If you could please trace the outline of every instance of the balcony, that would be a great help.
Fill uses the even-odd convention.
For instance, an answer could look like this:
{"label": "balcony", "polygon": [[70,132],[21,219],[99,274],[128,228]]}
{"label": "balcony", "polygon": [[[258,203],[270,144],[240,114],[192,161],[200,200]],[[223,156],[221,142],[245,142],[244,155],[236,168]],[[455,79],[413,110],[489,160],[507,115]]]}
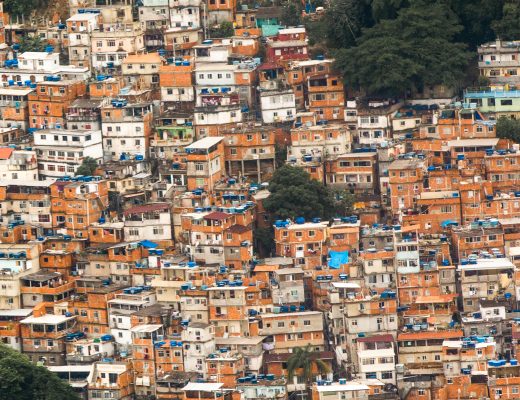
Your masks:
{"label": "balcony", "polygon": [[90,364],[94,362],[99,361],[104,357],[108,356],[107,355],[106,353],[101,353],[90,355],[85,355],[73,353],[69,354],[67,354],[66,359],[67,363],[79,364],[80,363]]}
{"label": "balcony", "polygon": [[479,61],[478,63],[478,67],[481,68],[505,67],[520,67],[520,61],[518,60],[499,61],[495,60],[496,61]]}
{"label": "balcony", "polygon": [[72,291],[74,288],[74,282],[69,282],[61,285],[52,287],[50,286],[43,286],[39,287],[35,286],[21,286],[21,294],[33,294],[52,295],[56,295],[61,294],[68,291]]}
{"label": "balcony", "polygon": [[98,114],[91,113],[93,114],[67,114],[66,117],[67,121],[72,122],[97,122],[100,118]]}

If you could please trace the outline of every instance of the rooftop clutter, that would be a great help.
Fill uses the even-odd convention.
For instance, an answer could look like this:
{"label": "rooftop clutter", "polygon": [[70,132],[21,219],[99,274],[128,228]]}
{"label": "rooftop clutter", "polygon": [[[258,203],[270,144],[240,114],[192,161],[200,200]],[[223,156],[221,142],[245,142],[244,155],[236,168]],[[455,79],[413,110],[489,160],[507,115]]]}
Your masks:
{"label": "rooftop clutter", "polygon": [[[423,399],[518,398],[519,283],[520,147],[497,133],[499,116],[519,117],[515,72],[518,46],[511,42],[490,43],[479,47],[479,70],[491,79],[489,88],[467,88],[460,100],[437,87],[429,98],[392,99],[364,97],[345,86],[332,60],[321,55],[312,57],[305,27],[282,27],[277,7],[251,8],[225,0],[216,2],[144,0],[133,5],[128,2],[69,4],[70,17],[39,27],[13,23],[0,27],[1,82],[0,93],[0,332],[3,342],[71,383],[82,398],[230,399],[331,399]],[[265,205],[274,190],[270,182],[283,163],[304,170],[307,178],[325,184],[340,211],[321,216],[311,206],[273,210]],[[22,36],[35,32],[48,41],[41,51],[21,51]],[[307,196],[290,188],[287,205]],[[309,6],[306,13],[317,19],[320,13]]]}

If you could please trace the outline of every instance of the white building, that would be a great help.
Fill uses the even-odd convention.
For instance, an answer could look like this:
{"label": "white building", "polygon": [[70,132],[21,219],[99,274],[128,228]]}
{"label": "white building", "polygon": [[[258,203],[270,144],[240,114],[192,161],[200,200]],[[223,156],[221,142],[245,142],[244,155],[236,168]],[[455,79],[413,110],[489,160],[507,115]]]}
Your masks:
{"label": "white building", "polygon": [[260,101],[262,120],[265,123],[271,123],[292,121],[295,120],[296,114],[296,106],[294,93],[291,89],[283,90],[273,89],[275,90],[264,90],[260,92]]}
{"label": "white building", "polygon": [[196,29],[201,27],[201,19],[200,12],[201,0],[169,0],[170,6],[170,23],[171,29],[176,30]]}
{"label": "white building", "polygon": [[18,69],[23,70],[51,71],[60,65],[59,62],[59,53],[35,52],[26,52],[18,55]]}
{"label": "white building", "polygon": [[122,154],[131,155],[146,155],[148,152],[149,138],[151,129],[152,117],[152,103],[138,103],[136,104],[129,104],[123,107],[117,107],[111,106],[102,108],[102,121],[103,147],[106,152],[111,154],[113,160],[119,160]]}
{"label": "white building", "polygon": [[340,382],[333,382],[329,385],[317,385],[312,388],[317,392],[317,396],[312,398],[319,400],[369,400],[369,386],[354,381],[348,382],[344,379],[340,379]]}
{"label": "white building", "polygon": [[89,66],[91,58],[91,35],[94,30],[99,28],[99,14],[90,13],[74,14],[66,21],[69,41],[68,52],[69,50],[69,60],[72,64],[80,67]]}
{"label": "white building", "polygon": [[205,40],[200,44],[193,47],[195,54],[195,59],[196,63],[226,63],[228,60],[228,58],[231,54],[231,39],[224,39],[218,43],[214,43],[213,40]]}
{"label": "white building", "polygon": [[172,219],[170,211],[170,207],[168,203],[151,203],[130,208],[124,212],[125,219],[124,230],[125,237],[129,240],[144,240],[153,238],[154,241],[173,241],[172,226]]}
{"label": "white building", "polygon": [[135,54],[144,51],[144,37],[142,29],[139,23],[115,23],[113,24],[103,24],[103,29],[93,31],[91,39],[92,43],[92,59],[91,64],[94,69],[110,68],[119,67],[128,54]]}
{"label": "white building", "polygon": [[384,142],[388,142],[392,138],[391,125],[391,119],[390,115],[373,113],[358,113],[358,120],[357,127],[358,131],[359,143],[365,145],[379,145]]}
{"label": "white building", "polygon": [[300,268],[283,268],[273,272],[273,280],[271,281],[272,289],[272,294],[273,304],[285,305],[290,304],[303,304],[305,300],[304,285],[304,271]]}
{"label": "white building", "polygon": [[109,326],[111,329],[111,334],[114,336],[116,343],[125,346],[132,344],[131,319],[131,315],[135,312],[152,305],[156,303],[156,297],[155,292],[150,291],[136,290],[136,288],[123,289],[123,293],[117,294],[115,298],[108,301],[108,314]]}
{"label": "white building", "polygon": [[292,139],[291,145],[288,149],[288,157],[289,161],[297,162],[302,160],[302,156],[307,155],[312,156],[312,161],[322,161],[329,157],[343,155],[350,153],[351,147],[351,134],[344,126],[334,125],[318,125],[309,127],[304,126],[290,130]]}
{"label": "white building", "polygon": [[9,81],[12,81],[16,83],[21,82],[23,84],[28,81],[37,83],[45,81],[47,76],[51,75],[56,76],[60,76],[62,80],[88,80],[91,75],[90,71],[88,67],[77,67],[73,65],[59,65],[57,59],[54,55],[59,53],[51,53],[51,57],[36,56],[42,54],[49,55],[49,53],[32,53],[27,53],[26,66],[23,61],[18,63],[18,67],[6,68],[0,68],[0,76],[4,87],[10,86]]}
{"label": "white building", "polygon": [[181,333],[181,338],[184,345],[184,367],[186,372],[196,372],[202,375],[206,378],[207,374],[205,358],[215,351],[214,329],[212,325],[196,322],[189,324]]}
{"label": "white building", "polygon": [[82,162],[85,157],[90,157],[98,161],[102,161],[103,157],[103,149],[102,144],[101,131],[59,130],[40,130],[34,136],[35,151],[38,155],[38,159],[40,175],[46,177],[61,177],[74,174]]}
{"label": "white building", "polygon": [[[138,8],[138,18],[142,28],[145,32],[156,31],[170,27],[169,20],[170,8],[169,10],[168,0],[143,0]],[[150,42],[145,44],[150,45]]]}
{"label": "white building", "polygon": [[235,73],[238,69],[238,66],[230,64],[218,62],[206,63],[198,62],[194,71],[195,75],[196,89],[197,95],[203,92],[203,89],[207,89],[204,92],[209,93],[209,92],[218,93],[224,91],[228,88],[227,92],[231,92],[235,91]]}
{"label": "white building", "polygon": [[359,374],[361,379],[378,379],[385,383],[396,384],[395,363],[395,355],[394,340],[393,335],[377,335],[369,337],[362,337],[357,339],[357,353],[359,364]]}
{"label": "white building", "polygon": [[[22,221],[26,224],[40,228],[45,231],[52,228],[51,214],[50,209],[50,187],[54,182],[54,180],[26,180],[28,181],[0,179],[0,186],[5,187],[6,192],[15,194],[14,198],[7,195],[8,201],[4,201],[0,210],[0,226],[7,226],[15,221],[19,222]],[[28,200],[31,195],[38,200],[30,201]]]}
{"label": "white building", "polygon": [[0,148],[0,180],[8,180],[24,182],[32,181],[36,181],[39,179],[37,158],[36,157],[36,152],[32,150],[17,150],[9,148]]}
{"label": "white building", "polygon": [[21,244],[6,244],[0,243],[0,288],[3,288],[0,292],[0,309],[20,309],[22,305],[21,296],[21,278],[38,271],[40,269],[39,262],[39,244],[35,243]]}

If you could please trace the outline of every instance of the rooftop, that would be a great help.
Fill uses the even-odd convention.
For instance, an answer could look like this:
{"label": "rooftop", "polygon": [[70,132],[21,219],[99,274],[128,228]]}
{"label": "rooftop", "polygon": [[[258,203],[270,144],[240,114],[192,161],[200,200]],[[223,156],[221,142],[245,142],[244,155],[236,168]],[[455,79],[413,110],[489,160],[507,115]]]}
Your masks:
{"label": "rooftop", "polygon": [[515,269],[515,265],[510,261],[506,258],[492,258],[490,259],[477,259],[476,264],[459,265],[457,269],[460,271],[471,270],[483,270],[506,269]]}
{"label": "rooftop", "polygon": [[196,382],[190,382],[181,390],[185,391],[198,391],[211,392],[220,390],[224,385],[223,383],[216,383],[200,382],[202,383]]}
{"label": "rooftop", "polygon": [[214,137],[207,137],[199,140],[184,148],[188,150],[193,149],[208,149],[213,146],[216,145],[221,142],[224,138],[225,137],[221,137],[218,136]]}
{"label": "rooftop", "polygon": [[152,204],[147,204],[133,207],[129,209],[125,210],[123,214],[126,216],[127,215],[145,213],[156,211],[164,211],[169,209],[170,205],[167,203],[150,203]]}
{"label": "rooftop", "polygon": [[319,393],[328,392],[356,391],[369,390],[369,386],[354,381],[350,381],[343,384],[339,383],[333,383],[330,385],[315,385],[316,389]]}
{"label": "rooftop", "polygon": [[60,324],[75,318],[74,316],[66,317],[68,316],[62,315],[47,314],[39,317],[31,316],[26,318],[21,321],[22,324],[52,324],[52,325],[56,324]]}

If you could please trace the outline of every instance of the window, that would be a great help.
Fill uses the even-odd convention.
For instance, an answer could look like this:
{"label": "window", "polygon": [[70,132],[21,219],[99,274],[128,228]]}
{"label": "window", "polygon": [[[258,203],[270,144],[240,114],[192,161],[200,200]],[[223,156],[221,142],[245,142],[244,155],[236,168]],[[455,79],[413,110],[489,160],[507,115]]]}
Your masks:
{"label": "window", "polygon": [[503,106],[512,105],[512,99],[504,99],[500,101],[501,105]]}
{"label": "window", "polygon": [[382,372],[381,377],[381,379],[393,379],[393,372]]}
{"label": "window", "polygon": [[426,394],[425,390],[423,389],[418,389],[418,395],[423,396]]}
{"label": "window", "polygon": [[452,211],[452,206],[450,205],[445,205],[447,206],[442,206],[441,209],[441,213],[451,213]]}

